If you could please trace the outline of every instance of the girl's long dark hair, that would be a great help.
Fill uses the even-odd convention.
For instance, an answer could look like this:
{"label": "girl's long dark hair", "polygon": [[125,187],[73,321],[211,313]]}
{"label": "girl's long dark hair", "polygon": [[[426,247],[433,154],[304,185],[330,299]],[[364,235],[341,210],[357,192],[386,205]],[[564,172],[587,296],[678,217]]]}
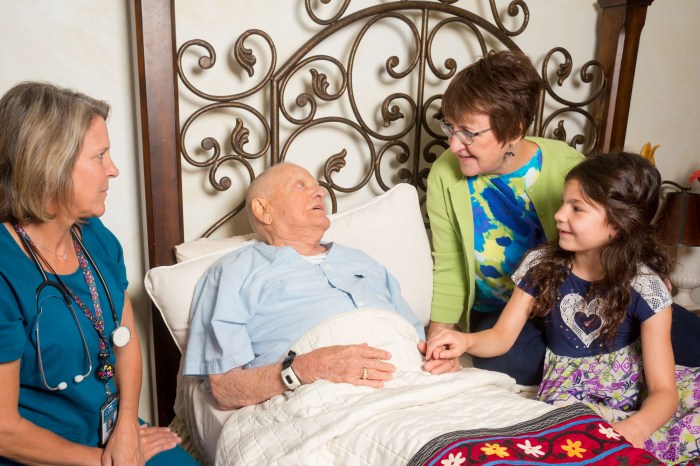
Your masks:
{"label": "girl's long dark hair", "polygon": [[[600,280],[593,282],[587,298],[598,297],[603,299],[606,305],[599,314],[605,324],[601,331],[602,342],[610,342],[624,320],[631,297],[630,289],[640,264],[645,264],[664,279],[668,277],[672,264],[669,254],[655,239],[655,231],[652,222],[658,207],[661,187],[661,177],[654,165],[637,154],[621,152],[599,155],[588,158],[571,170],[566,177],[566,181],[575,180],[579,182],[584,197],[604,207],[607,223],[618,231],[602,248],[601,258],[604,274]],[[528,280],[539,285],[539,296],[533,307],[532,316],[544,316],[555,306],[559,287],[566,278],[565,270],[570,270],[574,253],[562,249],[556,241],[543,247],[544,253],[537,266],[532,269]]]}

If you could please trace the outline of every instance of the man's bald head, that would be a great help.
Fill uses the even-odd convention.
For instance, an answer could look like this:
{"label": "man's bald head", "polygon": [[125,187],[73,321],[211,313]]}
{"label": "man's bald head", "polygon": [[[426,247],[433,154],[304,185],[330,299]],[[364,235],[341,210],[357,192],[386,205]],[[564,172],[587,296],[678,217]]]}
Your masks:
{"label": "man's bald head", "polygon": [[323,202],[325,191],[306,169],[291,163],[282,163],[267,169],[252,182],[247,192],[246,201],[250,221],[254,230],[263,241],[269,244],[279,246],[292,246],[303,255],[310,250],[317,251],[323,234],[330,224]]}

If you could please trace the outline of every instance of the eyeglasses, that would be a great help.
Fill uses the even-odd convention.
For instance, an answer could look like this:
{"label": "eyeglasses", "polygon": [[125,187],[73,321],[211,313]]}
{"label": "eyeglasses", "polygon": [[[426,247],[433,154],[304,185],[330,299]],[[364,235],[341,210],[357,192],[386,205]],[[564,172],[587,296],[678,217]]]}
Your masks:
{"label": "eyeglasses", "polygon": [[445,122],[444,120],[440,120],[440,127],[447,136],[449,138],[456,136],[460,142],[467,146],[473,143],[474,138],[487,132],[491,130],[491,128],[484,129],[473,133],[466,130],[459,130],[455,131],[453,127]]}

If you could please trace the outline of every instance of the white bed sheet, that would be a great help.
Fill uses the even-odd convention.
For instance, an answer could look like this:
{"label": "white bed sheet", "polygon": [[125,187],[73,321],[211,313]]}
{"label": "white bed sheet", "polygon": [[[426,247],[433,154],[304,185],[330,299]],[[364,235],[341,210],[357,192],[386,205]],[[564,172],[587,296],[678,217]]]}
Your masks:
{"label": "white bed sheet", "polygon": [[218,409],[214,398],[208,389],[206,381],[196,378],[182,376],[182,367],[178,376],[178,384],[175,405],[175,414],[186,427],[193,453],[201,459],[204,465],[210,465],[214,464],[217,443],[224,425],[228,418],[236,412],[230,410],[226,411]]}
{"label": "white bed sheet", "polygon": [[438,435],[455,430],[503,427],[535,418],[554,409],[549,405],[523,397],[513,379],[503,374],[471,368],[456,373],[434,376],[422,371],[422,357],[415,346],[418,340],[415,330],[408,322],[392,312],[366,309],[345,313],[321,324],[306,334],[291,347],[300,355],[321,346],[366,342],[370,345],[388,350],[393,356],[391,362],[398,368],[393,380],[380,389],[320,381],[274,397],[266,402],[237,410],[225,421],[216,451],[216,465],[259,464],[273,465],[300,464],[359,465],[404,464],[427,442]]}

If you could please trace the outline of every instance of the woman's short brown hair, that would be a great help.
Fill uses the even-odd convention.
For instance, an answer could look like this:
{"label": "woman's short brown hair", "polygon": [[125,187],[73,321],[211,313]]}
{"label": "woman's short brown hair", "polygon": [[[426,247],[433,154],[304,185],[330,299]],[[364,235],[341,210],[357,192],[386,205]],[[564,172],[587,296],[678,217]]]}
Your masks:
{"label": "woman's short brown hair", "polygon": [[68,207],[72,202],[73,189],[71,176],[72,170],[83,143],[84,138],[95,117],[107,119],[110,108],[108,104],[70,89],[61,88],[50,83],[34,82],[24,82],[13,87],[0,100],[0,222],[13,220],[24,223],[49,221],[54,216],[46,210],[48,203],[54,201],[59,207]]}
{"label": "woman's short brown hair", "polygon": [[534,118],[538,97],[543,87],[543,82],[529,58],[520,51],[492,51],[485,56],[463,69],[452,79],[442,98],[442,115],[453,124],[467,115],[486,114],[490,119],[492,132],[497,140],[502,143],[524,135]]}

